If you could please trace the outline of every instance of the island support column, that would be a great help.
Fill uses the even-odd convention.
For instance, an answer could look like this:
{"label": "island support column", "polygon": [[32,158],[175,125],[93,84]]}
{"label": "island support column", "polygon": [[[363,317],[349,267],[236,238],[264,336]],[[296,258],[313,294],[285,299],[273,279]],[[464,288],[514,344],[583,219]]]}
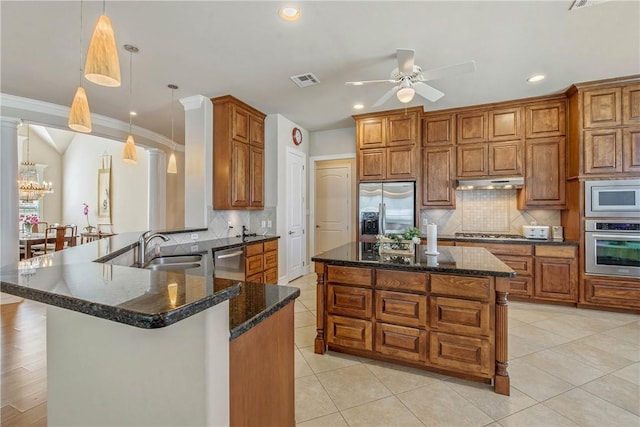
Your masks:
{"label": "island support column", "polygon": [[508,370],[508,302],[507,298],[509,286],[508,278],[496,277],[496,318],[495,323],[496,344],[495,355],[496,361],[494,387],[495,392],[504,395],[510,395],[510,380]]}
{"label": "island support column", "polygon": [[317,285],[316,289],[317,293],[316,297],[317,303],[316,319],[317,325],[317,335],[315,339],[315,343],[314,352],[318,354],[324,354],[326,351],[326,339],[325,335],[326,315],[325,307],[326,295],[326,287],[324,274],[325,264],[320,262],[315,262],[315,271],[317,275]]}

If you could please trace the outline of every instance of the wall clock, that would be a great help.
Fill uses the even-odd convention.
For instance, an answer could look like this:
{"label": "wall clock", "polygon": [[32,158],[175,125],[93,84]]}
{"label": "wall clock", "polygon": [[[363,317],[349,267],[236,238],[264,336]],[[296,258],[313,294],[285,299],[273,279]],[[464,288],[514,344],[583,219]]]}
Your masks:
{"label": "wall clock", "polygon": [[295,145],[300,145],[302,142],[302,134],[301,130],[297,127],[294,127],[292,131],[292,140]]}

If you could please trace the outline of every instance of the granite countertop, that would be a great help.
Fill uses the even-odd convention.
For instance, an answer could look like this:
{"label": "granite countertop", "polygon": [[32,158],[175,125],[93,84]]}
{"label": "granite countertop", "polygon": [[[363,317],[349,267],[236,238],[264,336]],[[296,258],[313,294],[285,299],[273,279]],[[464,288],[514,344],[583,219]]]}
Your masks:
{"label": "granite countertop", "polygon": [[420,271],[438,272],[468,275],[482,275],[508,277],[515,277],[516,273],[510,268],[484,248],[478,247],[466,247],[444,246],[438,247],[439,255],[426,255],[427,246],[422,245],[416,246],[416,253],[409,256],[404,256],[381,257],[378,252],[372,249],[372,244],[362,243],[350,243],[312,257],[311,261],[324,262],[334,265],[365,267],[381,267],[409,271],[415,270]]}
{"label": "granite countertop", "polygon": [[[529,239],[522,236],[522,239],[508,238],[503,239],[499,238],[473,238],[456,236],[438,235],[437,239],[442,241],[469,242],[495,243],[506,244],[531,244],[554,245],[560,245],[579,246],[579,241],[544,239]],[[425,234],[420,235],[421,239],[428,239]]]}
{"label": "granite countertop", "polygon": [[[233,337],[238,336],[294,299],[299,295],[299,289],[291,287],[222,280],[214,278],[212,251],[244,246],[249,243],[277,239],[277,236],[258,236],[245,239],[233,238],[199,241],[186,244],[162,247],[161,255],[189,254],[198,253],[203,255],[200,267],[185,270],[165,271],[156,271],[95,261],[106,261],[128,251],[137,245],[138,233],[124,233],[42,256],[23,261],[16,265],[3,266],[0,270],[0,291],[48,304],[129,325],[148,329],[165,327],[225,301],[240,297],[252,310],[230,310],[230,331]],[[237,304],[230,301],[230,308]]]}

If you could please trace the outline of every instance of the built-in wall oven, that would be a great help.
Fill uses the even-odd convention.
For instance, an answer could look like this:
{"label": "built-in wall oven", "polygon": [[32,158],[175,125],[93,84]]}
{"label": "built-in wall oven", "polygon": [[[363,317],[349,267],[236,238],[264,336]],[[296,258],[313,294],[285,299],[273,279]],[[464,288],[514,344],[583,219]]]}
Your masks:
{"label": "built-in wall oven", "polygon": [[585,217],[640,217],[640,179],[618,179],[616,180],[595,180],[585,181]]}
{"label": "built-in wall oven", "polygon": [[585,220],[585,273],[590,274],[630,277],[640,277],[640,218],[626,220]]}

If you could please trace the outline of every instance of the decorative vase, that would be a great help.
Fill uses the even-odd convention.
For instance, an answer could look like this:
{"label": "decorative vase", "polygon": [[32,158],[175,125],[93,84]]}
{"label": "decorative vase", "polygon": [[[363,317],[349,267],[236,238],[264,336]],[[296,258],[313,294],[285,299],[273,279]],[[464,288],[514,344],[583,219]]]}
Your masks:
{"label": "decorative vase", "polygon": [[33,224],[29,223],[24,223],[23,226],[24,226],[24,230],[25,234],[31,234],[32,230]]}

